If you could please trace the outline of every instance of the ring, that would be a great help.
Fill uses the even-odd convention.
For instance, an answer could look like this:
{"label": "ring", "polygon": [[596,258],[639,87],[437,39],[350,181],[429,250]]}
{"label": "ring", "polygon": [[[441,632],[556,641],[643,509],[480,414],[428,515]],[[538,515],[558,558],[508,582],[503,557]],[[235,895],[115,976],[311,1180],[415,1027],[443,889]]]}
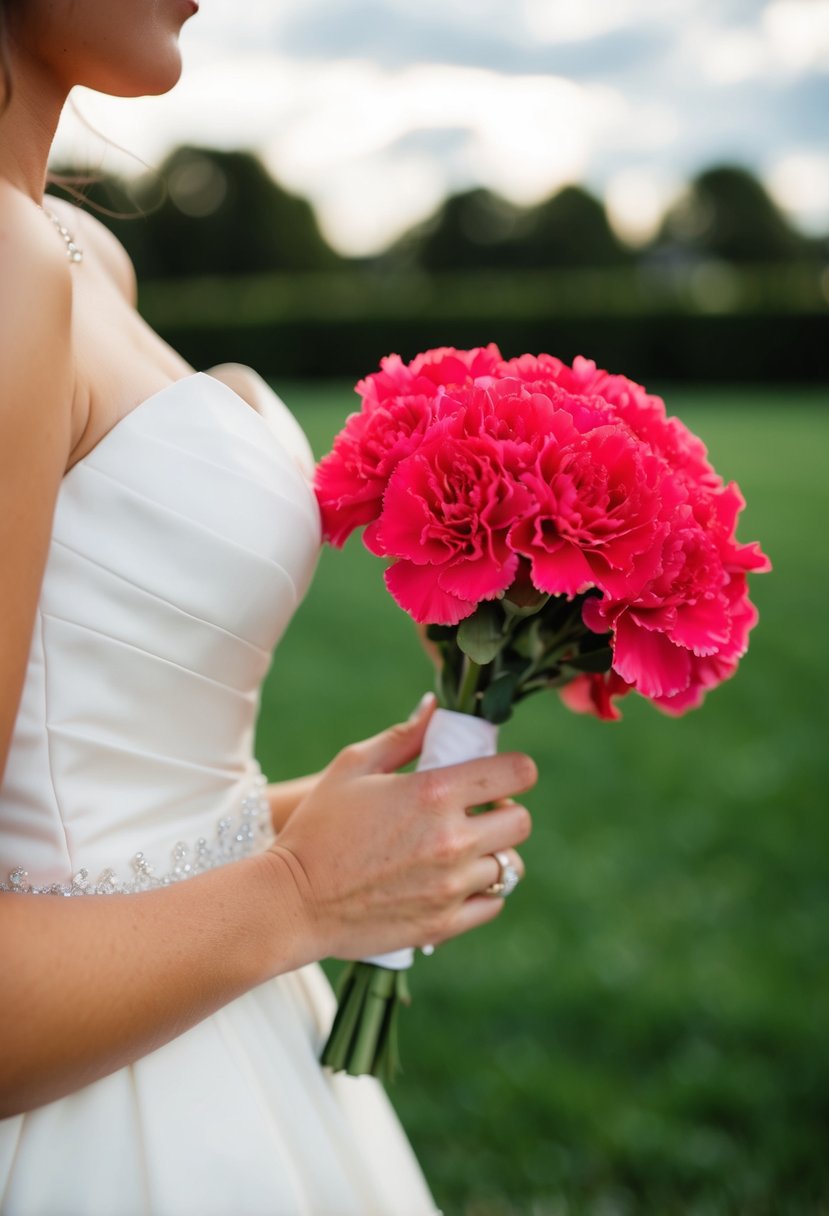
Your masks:
{"label": "ring", "polygon": [[491,854],[499,866],[499,876],[496,881],[483,890],[483,894],[497,897],[506,898],[517,887],[520,877],[518,871],[512,864],[507,853],[502,851],[498,851]]}

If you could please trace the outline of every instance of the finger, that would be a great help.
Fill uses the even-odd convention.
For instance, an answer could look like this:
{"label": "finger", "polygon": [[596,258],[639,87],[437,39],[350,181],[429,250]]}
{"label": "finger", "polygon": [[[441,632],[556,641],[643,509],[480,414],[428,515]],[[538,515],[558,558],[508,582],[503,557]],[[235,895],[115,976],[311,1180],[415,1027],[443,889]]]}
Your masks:
{"label": "finger", "polygon": [[432,692],[423,697],[408,721],[396,724],[374,736],[350,745],[339,754],[338,761],[356,773],[369,773],[392,772],[415,759],[422,749],[424,734],[436,705],[436,698]]}
{"label": "finger", "polygon": [[469,818],[468,822],[472,837],[472,847],[475,854],[480,855],[491,854],[497,851],[509,849],[521,844],[529,837],[532,827],[532,820],[526,808],[517,803],[511,802]]}
{"label": "finger", "polygon": [[458,908],[451,920],[447,931],[441,936],[434,938],[435,945],[490,922],[496,918],[502,911],[505,903],[503,899],[493,897],[480,894],[475,894],[463,902]]}
{"label": "finger", "polygon": [[467,814],[470,816],[479,814],[483,811],[495,809],[501,809],[508,806],[518,805],[515,799],[509,797],[505,797],[493,800],[485,806],[479,807],[471,807],[467,808]]}
{"label": "finger", "polygon": [[[481,894],[486,894],[488,888],[500,880],[502,871],[500,861],[491,853],[480,857],[469,863],[464,872],[464,890],[466,898]],[[525,875],[524,864],[519,854],[512,848],[499,850],[508,859],[508,863],[516,870],[520,881]]]}
{"label": "finger", "polygon": [[513,794],[525,792],[535,784],[538,774],[534,761],[526,754],[513,752],[448,766],[423,772],[418,777],[425,790],[437,791],[438,798],[445,802],[469,808],[508,798]]}

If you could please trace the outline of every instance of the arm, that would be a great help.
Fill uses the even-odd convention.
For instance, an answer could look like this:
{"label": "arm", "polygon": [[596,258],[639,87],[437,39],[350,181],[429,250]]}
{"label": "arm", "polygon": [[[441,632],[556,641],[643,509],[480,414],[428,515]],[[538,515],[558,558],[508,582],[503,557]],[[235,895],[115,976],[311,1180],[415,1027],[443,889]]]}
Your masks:
{"label": "arm", "polygon": [[0,182],[0,250],[0,539],[0,601],[3,607],[3,627],[0,633],[0,780],[3,773],[26,667],[34,618],[49,543],[56,495],[72,448],[73,381],[70,343],[72,292],[70,267],[51,229],[28,200]]}
{"label": "arm", "polygon": [[535,781],[534,767],[527,757],[506,755],[428,773],[395,773],[419,753],[431,706],[416,718],[340,752],[294,811],[278,842],[265,852],[167,887],[141,894],[63,898],[8,893],[0,896],[0,965],[4,979],[4,999],[0,1004],[0,1116],[7,1116],[61,1097],[144,1055],[259,983],[325,956],[356,958],[427,941],[439,942],[495,918],[503,902],[479,894],[498,874],[491,853],[523,841],[530,831],[526,810],[510,803],[484,815],[467,816],[465,807],[502,797]]}
{"label": "arm", "polygon": [[272,859],[260,854],[168,887],[140,894],[67,898],[10,894],[0,895],[0,961],[4,976],[4,999],[0,1004],[0,1039],[4,1047],[0,1069],[0,1118],[49,1102],[95,1080],[159,1047],[237,996],[270,977],[309,961],[313,951],[302,925],[293,883],[278,880]]}

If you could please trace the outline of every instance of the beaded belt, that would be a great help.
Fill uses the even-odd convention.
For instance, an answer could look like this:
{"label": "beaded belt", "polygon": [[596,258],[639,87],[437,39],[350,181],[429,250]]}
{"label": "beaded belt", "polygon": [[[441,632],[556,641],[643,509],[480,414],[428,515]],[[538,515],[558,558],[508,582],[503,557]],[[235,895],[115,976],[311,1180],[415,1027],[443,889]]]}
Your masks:
{"label": "beaded belt", "polygon": [[19,866],[9,873],[8,882],[0,882],[0,890],[28,894],[51,894],[63,896],[129,894],[167,886],[253,853],[262,847],[271,827],[269,802],[265,793],[266,779],[261,774],[256,777],[243,795],[237,813],[218,819],[212,840],[202,836],[192,846],[182,841],[176,843],[171,852],[172,867],[163,874],[157,874],[143,852],[136,853],[131,860],[133,877],[125,881],[119,879],[115,870],[107,868],[92,882],[87,868],[80,868],[69,883],[54,883],[37,887],[28,882],[28,872]]}

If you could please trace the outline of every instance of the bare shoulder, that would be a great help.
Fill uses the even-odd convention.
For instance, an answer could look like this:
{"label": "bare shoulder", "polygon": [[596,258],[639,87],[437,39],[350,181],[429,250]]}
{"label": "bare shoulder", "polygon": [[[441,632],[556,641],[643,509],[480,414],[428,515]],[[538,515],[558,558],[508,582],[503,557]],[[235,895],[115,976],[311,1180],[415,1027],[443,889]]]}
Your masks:
{"label": "bare shoulder", "polygon": [[71,402],[71,359],[72,289],[71,268],[63,248],[47,218],[29,198],[5,182],[0,181],[0,365],[3,369],[3,391],[0,395],[0,412],[7,416],[14,403],[28,394],[14,391],[15,387],[24,388],[28,377],[39,381],[43,362],[50,362],[55,369],[57,394]]}
{"label": "bare shoulder", "polygon": [[101,267],[130,304],[134,305],[137,297],[136,277],[133,264],[125,248],[107,226],[92,213],[66,200],[47,195],[45,204],[57,215],[72,234],[77,244],[90,254],[94,254],[96,264]]}
{"label": "bare shoulder", "polygon": [[7,276],[15,273],[19,267],[28,265],[34,275],[46,274],[71,284],[65,251],[57,241],[54,230],[40,208],[28,197],[4,180],[0,178],[0,258],[4,273],[0,279],[0,289],[8,287]]}

